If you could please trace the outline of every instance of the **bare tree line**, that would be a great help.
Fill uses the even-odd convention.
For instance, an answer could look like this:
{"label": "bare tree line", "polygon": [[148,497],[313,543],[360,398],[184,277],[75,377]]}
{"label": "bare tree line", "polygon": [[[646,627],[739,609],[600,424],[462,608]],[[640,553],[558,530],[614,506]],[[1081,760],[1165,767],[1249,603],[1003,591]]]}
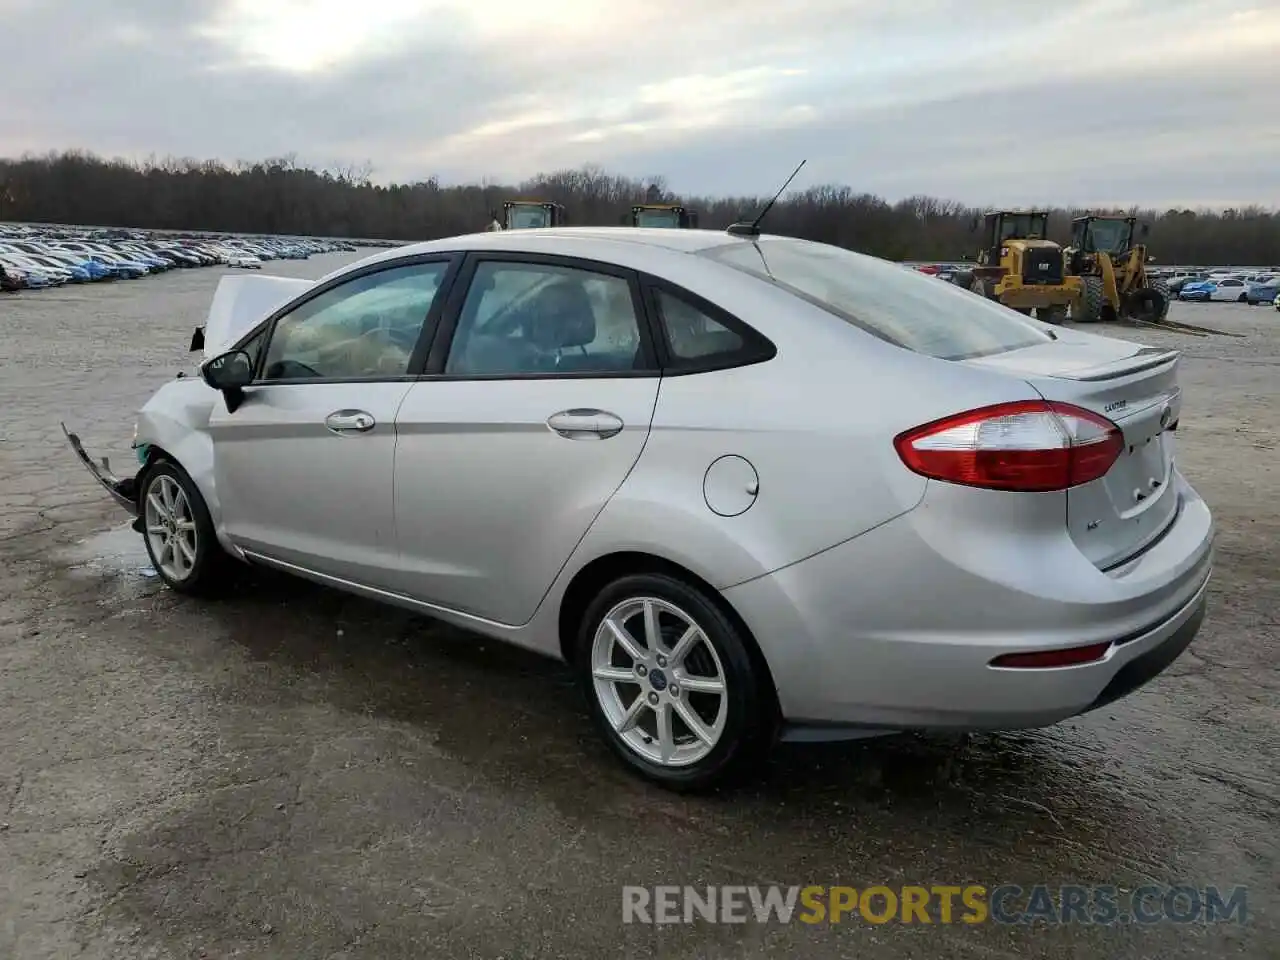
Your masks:
{"label": "bare tree line", "polygon": [[[680,202],[699,212],[700,225],[719,229],[758,210],[768,197],[699,197],[674,194],[661,176],[633,179],[592,167],[543,174],[517,185],[490,183],[444,186],[436,178],[391,185],[374,184],[369,165],[320,168],[304,165],[291,156],[238,164],[173,158],[135,162],[105,159],[78,150],[0,160],[0,221],[34,222],[403,240],[429,239],[480,230],[505,198],[551,199],[565,205],[572,225],[616,225],[632,204],[657,195],[665,202]],[[970,226],[981,211],[961,203],[921,195],[894,202],[841,185],[827,184],[791,191],[769,214],[768,231],[822,241],[892,259],[951,260],[976,252],[978,241]],[[1280,265],[1280,212],[1252,206],[1225,210],[1129,210],[1150,223],[1149,249],[1160,263]],[[1081,211],[1056,209],[1049,220],[1052,239],[1068,240],[1070,218]]]}

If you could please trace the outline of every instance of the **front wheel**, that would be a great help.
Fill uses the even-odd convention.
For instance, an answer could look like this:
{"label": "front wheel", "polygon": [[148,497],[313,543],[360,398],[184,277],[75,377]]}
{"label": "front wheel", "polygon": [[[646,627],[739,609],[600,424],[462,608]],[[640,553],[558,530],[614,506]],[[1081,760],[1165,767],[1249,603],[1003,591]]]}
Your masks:
{"label": "front wheel", "polygon": [[627,765],[658,784],[676,790],[705,790],[747,772],[765,753],[775,728],[776,712],[767,682],[755,665],[745,637],[717,602],[699,589],[665,574],[639,574],[622,577],[604,588],[589,607],[580,626],[577,665],[593,719],[611,748]]}
{"label": "front wheel", "polygon": [[217,541],[209,511],[196,485],[178,465],[168,460],[158,460],[147,472],[143,479],[139,499],[143,524],[144,542],[153,567],[168,586],[181,593],[206,596],[217,593],[226,583],[228,558]]}

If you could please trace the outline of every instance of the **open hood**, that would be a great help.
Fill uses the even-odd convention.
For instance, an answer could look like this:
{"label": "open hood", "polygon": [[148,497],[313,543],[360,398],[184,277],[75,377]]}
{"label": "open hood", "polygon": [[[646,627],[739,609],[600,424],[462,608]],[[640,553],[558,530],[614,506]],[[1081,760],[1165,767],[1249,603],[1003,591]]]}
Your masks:
{"label": "open hood", "polygon": [[204,326],[196,331],[191,344],[191,351],[201,350],[205,359],[218,355],[273,312],[314,285],[313,280],[272,276],[226,276],[221,279],[214,295]]}

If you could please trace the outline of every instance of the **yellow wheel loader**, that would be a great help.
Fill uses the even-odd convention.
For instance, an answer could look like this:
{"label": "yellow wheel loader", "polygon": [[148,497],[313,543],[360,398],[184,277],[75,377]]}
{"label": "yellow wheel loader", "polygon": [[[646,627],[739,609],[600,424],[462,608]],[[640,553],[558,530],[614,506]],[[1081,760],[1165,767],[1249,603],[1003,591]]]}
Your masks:
{"label": "yellow wheel loader", "polygon": [[655,204],[641,204],[632,206],[629,217],[623,216],[623,222],[635,227],[660,228],[695,229],[698,227],[698,216],[696,212],[679,205]]}
{"label": "yellow wheel loader", "polygon": [[1036,313],[1037,319],[1058,324],[1066,319],[1069,309],[1080,299],[1082,279],[1066,275],[1066,259],[1061,245],[1047,239],[1048,213],[1041,211],[997,211],[986,214],[981,222],[975,218],[972,228],[975,233],[981,227],[983,235],[982,245],[974,267],[957,270],[951,281],[1025,314]]}
{"label": "yellow wheel loader", "polygon": [[510,200],[504,202],[501,221],[496,211],[491,214],[492,220],[489,230],[537,229],[564,226],[567,221],[564,207],[560,204],[548,201],[528,200]]}
{"label": "yellow wheel loader", "polygon": [[1090,215],[1072,219],[1072,243],[1066,252],[1070,274],[1081,279],[1083,290],[1078,312],[1073,309],[1073,319],[1087,322],[1110,321],[1163,322],[1167,316],[1171,298],[1169,287],[1164,280],[1147,276],[1146,265],[1149,261],[1145,244],[1135,241],[1138,234],[1145,237],[1150,228],[1144,224],[1139,231],[1136,217]]}

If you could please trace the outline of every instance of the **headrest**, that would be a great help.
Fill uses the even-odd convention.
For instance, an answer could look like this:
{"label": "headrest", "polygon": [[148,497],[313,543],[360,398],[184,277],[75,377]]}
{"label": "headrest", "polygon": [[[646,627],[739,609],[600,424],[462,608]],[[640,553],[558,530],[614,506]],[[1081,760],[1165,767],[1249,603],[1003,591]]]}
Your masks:
{"label": "headrest", "polygon": [[589,296],[579,280],[561,279],[550,284],[537,294],[529,312],[534,316],[530,338],[543,350],[555,350],[588,345],[596,340],[596,320]]}

